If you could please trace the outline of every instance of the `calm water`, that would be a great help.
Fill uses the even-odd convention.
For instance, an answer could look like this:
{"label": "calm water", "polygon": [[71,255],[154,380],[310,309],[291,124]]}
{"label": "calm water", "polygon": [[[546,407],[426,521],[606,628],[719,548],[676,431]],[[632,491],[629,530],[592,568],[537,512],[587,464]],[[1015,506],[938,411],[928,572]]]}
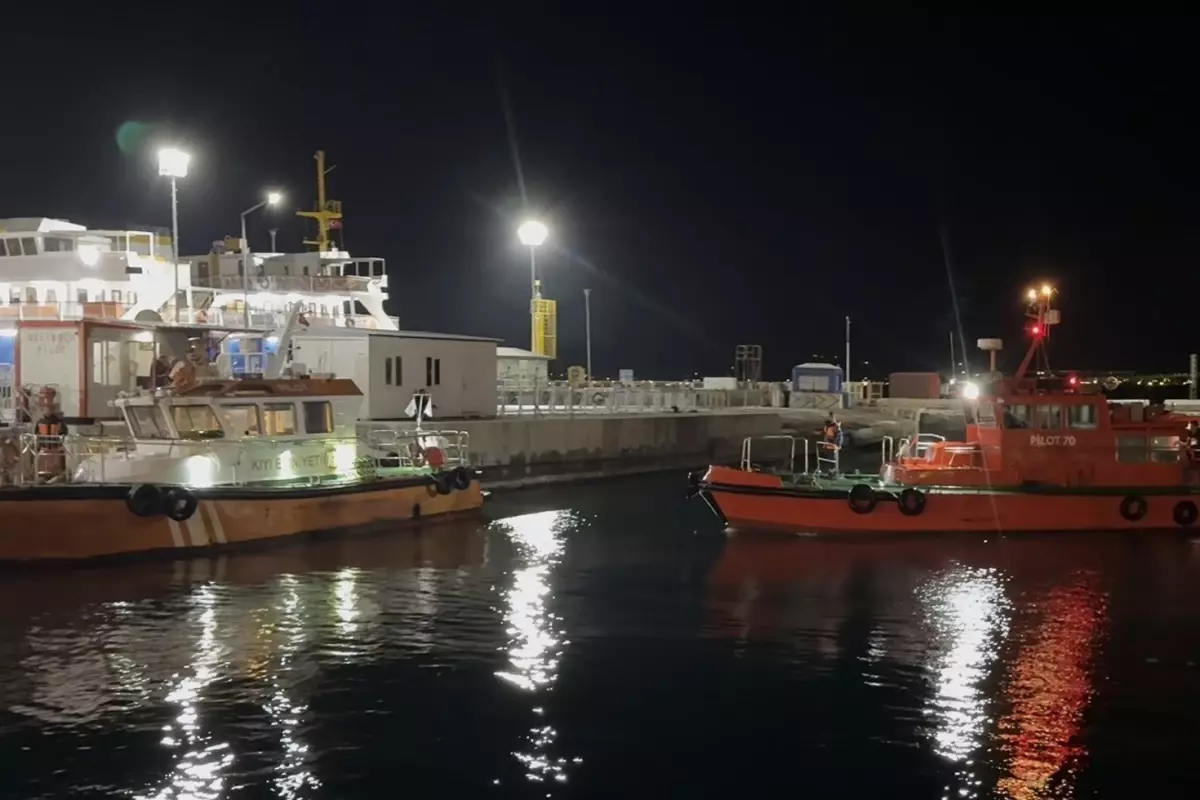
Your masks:
{"label": "calm water", "polygon": [[1110,797],[1191,786],[1200,725],[1200,545],[1180,537],[1121,537],[856,541],[723,534],[698,503],[684,502],[682,476],[665,476],[496,497],[484,521],[463,521],[370,538],[291,545],[208,560],[151,563],[0,576],[0,750],[4,797],[284,798],[473,797],[691,797],[726,792],[822,797]]}

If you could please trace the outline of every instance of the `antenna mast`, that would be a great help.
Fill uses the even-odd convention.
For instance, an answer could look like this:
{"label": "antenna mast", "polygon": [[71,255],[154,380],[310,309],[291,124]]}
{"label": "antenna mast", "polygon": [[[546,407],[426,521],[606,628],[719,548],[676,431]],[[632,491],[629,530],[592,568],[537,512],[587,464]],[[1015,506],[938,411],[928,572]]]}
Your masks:
{"label": "antenna mast", "polygon": [[1062,321],[1059,310],[1051,307],[1051,302],[1055,292],[1054,288],[1048,284],[1044,284],[1040,289],[1029,289],[1026,296],[1027,305],[1026,316],[1030,321],[1028,330],[1032,338],[1030,347],[1015,377],[1018,382],[1024,378],[1031,365],[1048,373],[1050,370],[1047,346],[1052,326]]}
{"label": "antenna mast", "polygon": [[330,230],[341,229],[342,209],[340,201],[326,199],[325,176],[337,166],[325,167],[325,152],[320,150],[315,153],[317,182],[317,205],[314,211],[299,211],[296,215],[316,220],[318,225],[318,235],[316,240],[304,240],[304,244],[316,246],[319,253],[331,251]]}

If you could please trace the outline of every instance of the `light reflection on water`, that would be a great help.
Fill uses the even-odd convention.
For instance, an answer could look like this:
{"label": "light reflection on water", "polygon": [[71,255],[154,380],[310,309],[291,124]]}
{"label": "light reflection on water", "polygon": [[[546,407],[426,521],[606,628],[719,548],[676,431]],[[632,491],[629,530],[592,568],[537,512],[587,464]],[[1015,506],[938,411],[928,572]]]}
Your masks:
{"label": "light reflection on water", "polygon": [[[70,796],[352,798],[407,793],[502,798],[578,793],[594,796],[773,794],[788,786],[815,797],[1005,797],[1017,800],[1090,796],[1119,768],[1154,787],[1154,769],[1175,779],[1190,751],[1176,730],[1126,730],[1110,721],[1112,708],[1136,708],[1150,719],[1200,724],[1190,698],[1200,617],[1200,562],[1176,541],[1015,539],[988,545],[948,539],[896,542],[720,537],[629,505],[620,490],[589,487],[543,511],[515,499],[490,527],[479,521],[369,539],[305,545],[211,560],[5,576],[0,583],[0,758],[5,758],[7,795],[32,799]],[[629,786],[635,773],[656,783]]]}
{"label": "light reflection on water", "polygon": [[926,620],[934,632],[929,669],[933,674],[934,690],[925,712],[932,722],[932,736],[937,753],[954,763],[958,787],[957,796],[977,797],[982,780],[977,774],[975,755],[984,744],[985,734],[990,723],[989,704],[983,685],[998,658],[1008,632],[1011,605],[1005,595],[1003,582],[998,570],[985,568],[975,569],[958,566],[934,575],[917,590]]}
{"label": "light reflection on water", "polygon": [[137,796],[141,799],[215,800],[224,794],[224,772],[235,760],[228,741],[214,740],[199,716],[199,702],[203,691],[216,676],[222,653],[222,649],[217,637],[217,595],[210,585],[200,585],[191,595],[192,617],[198,622],[199,634],[196,641],[191,674],[173,675],[165,700],[179,707],[175,720],[164,727],[162,745],[175,753],[175,767],[166,784],[154,792]]}
{"label": "light reflection on water", "polygon": [[[496,673],[498,677],[533,696],[533,714],[545,719],[544,697],[539,696],[553,688],[564,647],[569,644],[561,630],[561,619],[547,606],[552,590],[553,571],[563,551],[563,535],[572,523],[570,513],[563,511],[547,511],[505,518],[495,523],[495,528],[506,532],[516,548],[519,567],[513,571],[511,586],[505,595],[507,633],[510,639],[507,668]],[[558,733],[548,722],[532,726],[527,738],[528,747],[513,754],[526,770],[526,779],[536,783],[548,781],[566,783],[568,759],[552,755]]]}

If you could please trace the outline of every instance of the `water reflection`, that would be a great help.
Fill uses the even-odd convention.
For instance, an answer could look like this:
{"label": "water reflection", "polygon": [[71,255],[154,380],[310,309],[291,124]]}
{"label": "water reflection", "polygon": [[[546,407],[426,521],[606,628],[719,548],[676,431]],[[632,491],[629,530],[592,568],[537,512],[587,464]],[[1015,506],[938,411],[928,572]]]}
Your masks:
{"label": "water reflection", "polygon": [[996,785],[1000,793],[1014,800],[1031,800],[1042,797],[1072,797],[1075,767],[1085,751],[1076,740],[1084,713],[1093,693],[1090,672],[1096,642],[1107,618],[1106,596],[1095,587],[1098,581],[1094,573],[1079,573],[1065,585],[1055,587],[1027,604],[1025,612],[1033,622],[1020,637],[1021,645],[1005,682],[1004,694],[1011,708],[999,721],[996,736],[1007,755],[1007,772]]}
{"label": "water reflection", "polygon": [[982,780],[977,776],[974,755],[984,745],[986,729],[989,722],[988,703],[983,684],[996,661],[1008,632],[1011,607],[1005,595],[1000,573],[996,569],[958,566],[933,575],[918,591],[925,618],[935,634],[929,670],[933,673],[934,691],[924,712],[933,724],[931,734],[936,752],[956,764],[957,795],[963,797],[977,796]]}
{"label": "water reflection", "polygon": [[158,791],[137,797],[158,799],[177,798],[191,800],[215,800],[223,795],[224,785],[223,772],[233,763],[234,755],[227,741],[214,741],[201,724],[198,707],[201,693],[215,677],[221,656],[221,648],[217,639],[217,595],[211,585],[201,585],[194,590],[190,598],[191,614],[199,628],[192,664],[192,674],[172,677],[166,701],[179,707],[173,722],[164,727],[163,745],[177,754],[173,773]]}
{"label": "water reflection", "polygon": [[[535,696],[552,688],[564,645],[568,643],[562,636],[561,621],[548,607],[553,567],[558,563],[563,548],[562,531],[571,525],[571,515],[562,511],[547,511],[510,517],[496,522],[496,528],[507,532],[517,551],[517,558],[521,566],[514,571],[511,586],[505,596],[507,633],[509,637],[508,668],[496,673],[498,677]],[[542,722],[533,726],[528,735],[528,748],[513,754],[525,769],[526,779],[535,782],[553,781],[566,782],[568,760],[551,754],[558,732],[550,724]],[[544,720],[546,710],[536,698],[533,713]]]}
{"label": "water reflection", "polygon": [[298,587],[299,581],[292,575],[282,575],[279,582],[283,591],[278,629],[282,636],[279,651],[278,665],[268,677],[273,692],[264,709],[273,722],[273,728],[278,731],[282,757],[276,768],[274,783],[280,797],[295,800],[320,787],[320,782],[308,767],[308,746],[303,740],[303,726],[307,721],[309,707],[297,698],[297,688],[305,671],[302,663],[297,665],[297,658],[306,639],[305,630],[306,615]]}

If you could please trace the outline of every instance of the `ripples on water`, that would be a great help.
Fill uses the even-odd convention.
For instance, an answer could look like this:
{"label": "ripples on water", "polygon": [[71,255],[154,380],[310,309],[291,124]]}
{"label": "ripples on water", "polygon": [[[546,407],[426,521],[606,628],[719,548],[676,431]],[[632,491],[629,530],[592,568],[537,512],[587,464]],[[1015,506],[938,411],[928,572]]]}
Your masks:
{"label": "ripples on water", "polygon": [[697,504],[683,504],[677,480],[647,479],[502,496],[489,509],[489,520],[462,520],[369,538],[315,542],[178,563],[152,562],[2,576],[0,586],[0,738],[7,797],[346,798],[410,792],[503,797],[670,795],[783,790],[821,796],[1069,798],[1187,785],[1197,729],[1200,645],[1200,548],[1180,536],[857,541],[721,533]]}

